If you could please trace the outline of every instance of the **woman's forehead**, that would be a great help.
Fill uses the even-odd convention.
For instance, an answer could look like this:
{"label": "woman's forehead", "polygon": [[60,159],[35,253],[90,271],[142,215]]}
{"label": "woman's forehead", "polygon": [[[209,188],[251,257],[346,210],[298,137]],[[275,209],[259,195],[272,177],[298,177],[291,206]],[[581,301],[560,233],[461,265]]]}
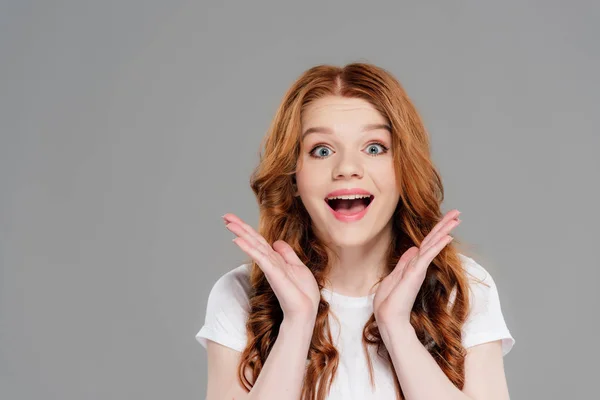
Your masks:
{"label": "woman's forehead", "polygon": [[302,115],[302,122],[303,132],[313,127],[320,126],[334,130],[362,128],[363,126],[368,124],[385,123],[385,119],[370,103],[365,100],[356,98],[345,98],[336,96],[323,98],[311,103],[304,111]]}
{"label": "woman's forehead", "polygon": [[327,96],[322,98],[315,100],[308,105],[305,110],[305,114],[326,111],[338,111],[369,110],[377,112],[377,111],[370,102],[360,98],[336,96]]}

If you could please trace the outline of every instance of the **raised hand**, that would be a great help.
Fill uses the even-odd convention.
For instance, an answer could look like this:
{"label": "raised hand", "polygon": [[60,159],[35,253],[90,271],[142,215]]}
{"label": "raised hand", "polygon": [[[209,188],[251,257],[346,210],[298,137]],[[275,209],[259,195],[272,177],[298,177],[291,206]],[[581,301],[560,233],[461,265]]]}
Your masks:
{"label": "raised hand", "polygon": [[234,214],[228,213],[223,216],[227,228],[238,237],[232,240],[256,262],[265,275],[278,300],[286,319],[304,319],[316,317],[320,298],[320,292],[314,276],[308,267],[303,264],[289,244],[281,240],[275,241],[272,246],[260,234]]}
{"label": "raised hand", "polygon": [[379,325],[389,324],[393,325],[410,324],[410,314],[415,300],[425,278],[428,267],[433,260],[446,245],[452,241],[453,237],[449,235],[450,231],[461,223],[457,216],[461,213],[457,210],[450,210],[423,240],[420,247],[413,246],[403,254],[393,271],[380,283],[373,300],[373,309],[375,317]]}

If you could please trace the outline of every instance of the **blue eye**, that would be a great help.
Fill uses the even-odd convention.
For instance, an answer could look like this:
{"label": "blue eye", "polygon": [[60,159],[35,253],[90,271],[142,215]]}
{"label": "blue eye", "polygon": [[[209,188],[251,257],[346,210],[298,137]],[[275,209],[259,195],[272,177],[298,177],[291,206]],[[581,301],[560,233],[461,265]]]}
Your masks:
{"label": "blue eye", "polygon": [[[309,153],[310,156],[317,158],[324,158],[328,156],[327,151],[331,151],[332,150],[323,145],[316,145]],[[318,155],[315,155],[315,151],[321,148],[322,150],[317,151]]]}
{"label": "blue eye", "polygon": [[[372,143],[367,147],[368,151],[368,154],[371,156],[378,156],[378,155],[386,153],[388,150],[388,148],[382,144],[380,143]],[[379,151],[374,153],[372,150],[377,148],[377,146],[382,149]]]}
{"label": "blue eye", "polygon": [[[332,154],[332,150],[326,146],[321,144],[314,147],[312,149],[309,153],[310,157],[322,159],[327,157]],[[368,155],[373,156],[378,156],[387,153],[389,149],[381,143],[377,142],[370,144],[367,148]],[[376,149],[379,148],[379,150]]]}

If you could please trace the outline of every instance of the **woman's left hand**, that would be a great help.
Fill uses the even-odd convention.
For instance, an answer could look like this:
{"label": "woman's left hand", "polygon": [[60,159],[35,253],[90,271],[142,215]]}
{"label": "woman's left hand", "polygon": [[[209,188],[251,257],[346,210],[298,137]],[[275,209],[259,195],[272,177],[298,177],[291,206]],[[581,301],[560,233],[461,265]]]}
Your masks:
{"label": "woman's left hand", "polygon": [[425,278],[428,267],[432,261],[453,238],[448,233],[462,221],[457,218],[460,213],[457,209],[448,212],[424,239],[420,247],[413,246],[403,254],[393,271],[380,282],[373,300],[373,309],[378,325],[410,325],[410,314],[417,295]]}

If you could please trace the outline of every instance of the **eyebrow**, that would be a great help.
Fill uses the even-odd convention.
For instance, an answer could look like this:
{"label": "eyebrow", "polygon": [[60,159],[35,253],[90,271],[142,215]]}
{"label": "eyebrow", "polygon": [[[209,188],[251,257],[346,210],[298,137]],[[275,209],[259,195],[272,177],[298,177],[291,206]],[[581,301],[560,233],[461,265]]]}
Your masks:
{"label": "eyebrow", "polygon": [[[306,130],[302,135],[302,140],[309,134],[314,133],[318,133],[333,134],[333,130],[329,128],[325,127],[311,127]],[[362,127],[362,132],[365,132],[373,130],[384,129],[391,133],[391,129],[390,125],[386,124],[368,124]]]}

